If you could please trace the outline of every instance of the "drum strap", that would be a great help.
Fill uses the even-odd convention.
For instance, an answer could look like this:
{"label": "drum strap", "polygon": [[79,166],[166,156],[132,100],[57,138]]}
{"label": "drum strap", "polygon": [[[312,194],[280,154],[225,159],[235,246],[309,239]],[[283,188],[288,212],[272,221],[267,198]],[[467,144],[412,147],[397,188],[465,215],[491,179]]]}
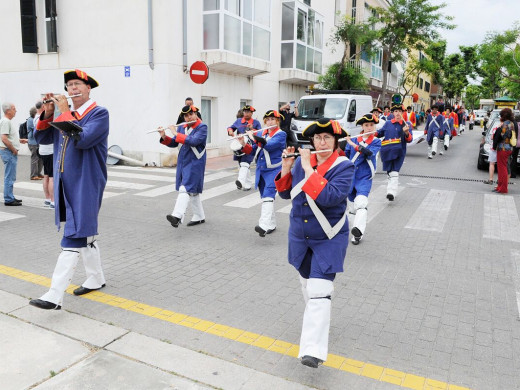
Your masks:
{"label": "drum strap", "polygon": [[[268,151],[263,148],[258,147],[254,158],[255,162],[257,161],[257,158],[261,150],[263,151],[266,161],[266,167],[269,168],[276,168],[281,166],[282,164],[282,160],[278,163],[274,164],[271,163],[270,155]],[[266,141],[273,137],[270,137],[268,133],[266,136]],[[273,135],[273,136],[279,132],[280,131],[282,130],[278,129]]]}
{"label": "drum strap", "polygon": [[[191,145],[191,149],[197,159],[201,159],[204,155],[206,151],[206,150],[205,146],[202,151],[199,152],[196,147],[192,146]],[[186,131],[186,135],[189,136],[194,129],[192,128],[187,128]]]}
{"label": "drum strap", "polygon": [[[307,194],[305,194],[307,201],[317,220],[323,230],[329,239],[334,238],[343,226],[346,220],[348,212],[348,207],[345,208],[345,211],[341,219],[332,227],[329,222],[323,213],[319,208],[313,199]],[[296,184],[291,191],[291,199],[293,199],[302,192],[302,188],[308,178],[304,178],[303,180]],[[328,170],[329,170],[336,166],[340,163],[349,160],[344,156],[339,156],[334,162]]]}

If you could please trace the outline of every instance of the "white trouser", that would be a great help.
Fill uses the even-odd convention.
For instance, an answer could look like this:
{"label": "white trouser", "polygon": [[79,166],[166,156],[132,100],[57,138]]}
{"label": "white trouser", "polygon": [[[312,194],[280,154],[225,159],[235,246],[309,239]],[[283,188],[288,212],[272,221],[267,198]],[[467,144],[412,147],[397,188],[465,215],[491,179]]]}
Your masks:
{"label": "white trouser", "polygon": [[52,277],[51,286],[48,292],[43,295],[40,299],[46,301],[51,302],[57,305],[62,305],[64,293],[70,283],[80,257],[80,248],[62,248],[62,251],[59,256]]}
{"label": "white trouser", "polygon": [[241,162],[238,174],[238,180],[242,185],[242,189],[246,190],[251,189],[252,185],[252,180],[250,170],[250,164],[246,162]]}
{"label": "white trouser", "polygon": [[448,134],[447,133],[444,137],[444,145],[447,149],[449,147],[450,141],[450,135]]}
{"label": "white trouser", "polygon": [[367,220],[367,215],[368,197],[362,195],[358,195],[354,200],[355,216],[354,220],[353,227],[357,227],[361,232],[361,234],[364,234],[366,228]]}
{"label": "white trouser", "polygon": [[270,230],[274,230],[276,227],[276,219],[274,209],[274,198],[267,197],[262,199],[261,213],[260,217],[259,222],[259,227],[266,231]]}
{"label": "white trouser", "polygon": [[187,189],[183,186],[182,185],[179,189],[179,194],[176,201],[175,206],[172,212],[173,216],[181,219],[181,223],[183,221],[186,210],[188,205],[190,201],[190,197],[186,190]]}
{"label": "white trouser", "polygon": [[398,179],[399,173],[395,171],[390,171],[388,174],[387,193],[393,195],[394,197],[397,195],[398,185]]}
{"label": "white trouser", "polygon": [[193,212],[192,221],[200,221],[205,219],[205,216],[201,200],[200,194],[195,194],[197,195],[190,195],[189,198],[191,206]]}
{"label": "white trouser", "polygon": [[307,290],[308,298],[304,314],[301,337],[300,341],[299,358],[307,355],[326,361],[328,353],[328,344],[331,310],[331,296],[334,289],[333,282],[325,279],[310,278],[307,282]]}
{"label": "white trouser", "polygon": [[432,148],[432,153],[436,154],[438,150],[438,137],[433,137]]}
{"label": "white trouser", "polygon": [[299,278],[300,278],[301,287],[305,305],[307,305],[309,299],[307,291],[307,283],[308,279],[303,278],[300,274]]}
{"label": "white trouser", "polygon": [[85,282],[82,285],[84,288],[95,289],[101,288],[106,282],[102,268],[99,248],[99,244],[94,235],[93,237],[87,237],[87,246],[83,248],[80,248],[80,252],[83,262],[87,278]]}

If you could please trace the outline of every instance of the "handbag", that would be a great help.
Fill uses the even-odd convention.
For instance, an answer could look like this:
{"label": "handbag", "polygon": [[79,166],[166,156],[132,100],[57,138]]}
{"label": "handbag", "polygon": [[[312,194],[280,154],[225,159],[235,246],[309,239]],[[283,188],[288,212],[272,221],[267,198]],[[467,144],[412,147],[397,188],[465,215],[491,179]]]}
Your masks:
{"label": "handbag", "polygon": [[511,142],[509,142],[511,146],[516,147],[517,143],[517,139],[516,134],[514,130],[511,131],[512,135],[509,141]]}

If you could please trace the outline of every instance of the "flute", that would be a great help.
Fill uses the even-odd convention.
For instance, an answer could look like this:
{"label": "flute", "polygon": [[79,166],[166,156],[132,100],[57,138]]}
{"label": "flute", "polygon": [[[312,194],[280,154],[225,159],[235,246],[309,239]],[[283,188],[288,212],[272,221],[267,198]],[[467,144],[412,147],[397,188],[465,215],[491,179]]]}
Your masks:
{"label": "flute", "polygon": [[[359,136],[368,135],[374,134],[378,132],[378,130],[376,130],[374,131],[365,133],[361,133],[355,136],[352,136],[355,138]],[[342,138],[338,139],[338,141],[345,141],[350,138],[353,138],[350,135],[349,136]]]}
{"label": "flute", "polygon": [[[145,134],[148,134],[156,132],[163,130],[166,130],[170,127],[158,127],[160,128],[150,131],[149,131]],[[196,123],[196,121],[192,121],[188,122],[183,122],[172,126],[179,127],[188,124]]]}
{"label": "flute", "polygon": [[[236,136],[228,138],[227,141],[230,141],[236,139],[241,138],[248,135],[247,133],[243,133]],[[256,130],[257,129],[251,129],[251,131],[258,132],[256,131],[261,131],[273,128],[278,127],[278,125],[274,125],[270,126]]]}
{"label": "flute", "polygon": [[[65,96],[68,99],[80,96],[82,96],[82,94],[74,94],[76,95]],[[43,100],[43,102],[44,104],[54,102],[52,99],[46,99],[48,100]],[[65,95],[57,95],[59,96],[63,96]]]}
{"label": "flute", "polygon": [[[300,156],[300,153],[296,152],[297,153],[286,154],[288,155],[282,155],[282,158],[290,158]],[[310,154],[324,153],[331,152],[333,151],[330,149],[325,149],[327,150],[311,151]]]}

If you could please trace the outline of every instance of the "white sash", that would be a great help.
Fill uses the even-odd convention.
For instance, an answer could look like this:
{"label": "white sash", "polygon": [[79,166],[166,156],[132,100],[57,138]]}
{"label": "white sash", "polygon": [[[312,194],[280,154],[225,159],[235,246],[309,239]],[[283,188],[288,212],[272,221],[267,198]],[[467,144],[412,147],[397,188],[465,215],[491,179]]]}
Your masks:
{"label": "white sash", "polygon": [[[371,160],[367,158],[365,158],[365,160],[369,166],[371,170],[371,178],[372,180],[375,174],[375,168]],[[351,160],[351,161],[353,164],[358,157],[359,157],[360,153],[358,150]],[[363,146],[364,147],[368,147],[368,145],[365,141],[361,141],[359,145]]]}
{"label": "white sash", "polygon": [[[323,213],[319,208],[313,199],[307,194],[305,194],[312,211],[321,227],[329,239],[332,239],[340,231],[344,224],[347,217],[348,212],[348,208],[346,206],[343,216],[333,227],[329,222]],[[291,199],[293,199],[302,192],[302,188],[308,179],[309,178],[305,178],[295,185],[291,191]],[[339,156],[334,162],[328,170],[329,170],[336,166],[340,163],[349,160],[343,156]]]}
{"label": "white sash", "polygon": [[[206,150],[205,146],[204,148],[200,153],[195,146],[191,146],[191,149],[197,159],[201,159],[204,155],[206,151]],[[187,128],[186,131],[186,135],[189,136],[194,129],[192,128]],[[185,144],[181,145],[184,146],[184,145]]]}
{"label": "white sash", "polygon": [[[266,161],[266,167],[269,168],[276,168],[282,165],[282,161],[276,164],[272,164],[271,161],[270,156],[268,151],[263,148],[258,147],[254,157],[254,159],[255,163],[260,152],[260,150],[263,150]],[[270,138],[269,133],[267,133],[266,137],[266,141]],[[282,130],[278,129],[273,135],[273,136],[279,132],[280,131]]]}

